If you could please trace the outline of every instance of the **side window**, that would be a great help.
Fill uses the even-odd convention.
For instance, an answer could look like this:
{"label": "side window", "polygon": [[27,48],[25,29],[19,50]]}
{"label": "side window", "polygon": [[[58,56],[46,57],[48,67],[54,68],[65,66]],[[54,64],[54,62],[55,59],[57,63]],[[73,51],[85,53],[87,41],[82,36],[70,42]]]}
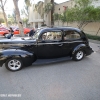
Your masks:
{"label": "side window", "polygon": [[55,32],[51,31],[53,32],[47,32],[42,34],[42,40],[47,40],[56,41],[57,39],[57,41],[62,39],[62,32],[60,31],[53,31]]}
{"label": "side window", "polygon": [[42,36],[42,40],[46,40],[47,34],[48,33],[43,33]]}
{"label": "side window", "polygon": [[64,40],[71,40],[80,39],[80,34],[78,32],[74,31],[64,31]]}

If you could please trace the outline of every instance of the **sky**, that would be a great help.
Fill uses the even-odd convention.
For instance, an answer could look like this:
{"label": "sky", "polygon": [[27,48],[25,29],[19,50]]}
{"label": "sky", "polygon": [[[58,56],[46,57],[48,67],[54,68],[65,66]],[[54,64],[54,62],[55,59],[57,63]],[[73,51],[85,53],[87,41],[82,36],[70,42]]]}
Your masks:
{"label": "sky", "polygon": [[[7,2],[5,6],[5,10],[7,15],[10,14],[12,14],[12,11],[14,7],[13,2],[13,0],[7,0]],[[22,9],[24,5],[24,0],[19,0],[18,5],[20,10],[21,9]],[[69,0],[53,0],[57,3],[61,3]],[[40,1],[45,1],[43,0],[33,0],[34,3],[36,3]]]}

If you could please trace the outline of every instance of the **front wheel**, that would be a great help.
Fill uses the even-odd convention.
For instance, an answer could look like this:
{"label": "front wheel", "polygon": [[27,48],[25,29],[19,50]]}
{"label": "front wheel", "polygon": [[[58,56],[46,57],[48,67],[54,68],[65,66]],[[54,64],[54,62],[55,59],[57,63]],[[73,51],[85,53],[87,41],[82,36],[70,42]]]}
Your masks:
{"label": "front wheel", "polygon": [[73,60],[79,61],[83,59],[84,57],[84,51],[82,50],[78,50],[78,52],[77,50],[73,56]]}
{"label": "front wheel", "polygon": [[22,69],[23,65],[22,61],[20,59],[16,58],[12,58],[6,61],[5,66],[8,70],[13,71],[17,71],[21,69]]}

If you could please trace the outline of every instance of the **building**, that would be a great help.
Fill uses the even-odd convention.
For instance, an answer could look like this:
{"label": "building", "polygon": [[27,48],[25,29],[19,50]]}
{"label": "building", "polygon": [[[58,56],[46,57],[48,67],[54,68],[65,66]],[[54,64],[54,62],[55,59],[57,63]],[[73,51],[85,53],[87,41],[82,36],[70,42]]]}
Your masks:
{"label": "building", "polygon": [[[98,34],[99,37],[100,35],[100,22],[90,22],[92,23],[88,23],[86,26],[85,25],[83,29],[85,33],[91,34],[94,35]],[[71,8],[75,6],[75,4],[74,0],[70,0],[56,5],[55,4],[55,9],[54,13],[58,13],[61,14],[64,10],[66,6],[66,9],[69,8]],[[56,26],[67,26],[76,27],[77,28],[79,24],[79,23],[76,22],[72,23],[64,23],[64,25],[63,24],[61,21],[55,21],[54,25]],[[100,0],[93,0],[91,4],[95,7],[100,7]]]}
{"label": "building", "polygon": [[[40,2],[37,3],[39,4],[33,4],[29,9],[29,23],[30,23],[32,27],[40,27],[43,23],[49,26],[50,24],[51,26],[51,12],[46,13],[42,11],[44,11],[44,6],[45,6],[49,3],[50,3],[51,0],[44,0],[44,2],[40,1]],[[75,2],[74,1],[76,0],[70,0],[59,4],[55,3],[54,8],[54,13],[59,13],[60,15],[63,11],[64,12],[65,9],[74,7],[75,6]],[[84,31],[89,34],[95,34],[97,33],[99,28],[100,28],[100,22],[93,22],[88,24],[84,27]],[[77,22],[75,23],[64,23],[64,25],[63,24],[61,21],[57,21],[59,22],[54,22],[54,25],[57,26],[63,26],[61,25],[66,26],[78,27],[78,23]],[[95,7],[99,7],[100,5],[100,0],[93,0],[92,5]],[[100,32],[97,34],[100,35]]]}
{"label": "building", "polygon": [[[31,25],[31,26],[35,27],[39,27],[44,23],[49,26],[51,22],[51,12],[47,13],[44,12],[44,6],[47,6],[45,5],[51,1],[52,0],[44,0],[45,2],[40,1],[36,4],[33,4],[33,5],[29,7],[29,22]],[[58,4],[55,3],[54,9],[54,13],[58,13],[60,14],[65,10],[63,9],[67,8],[65,9],[70,8],[74,6],[75,6],[75,2],[74,1],[76,0],[71,0]],[[93,0],[92,5],[96,7],[99,7],[100,5],[100,0]]]}
{"label": "building", "polygon": [[[33,5],[29,7],[29,19],[28,23],[33,27],[39,27],[43,24],[44,20],[43,13],[43,2],[41,1],[39,2],[37,3],[39,4],[33,4]],[[38,6],[38,7],[37,8],[37,6]]]}
{"label": "building", "polygon": [[[43,24],[45,24],[49,26],[50,24],[51,26],[51,12],[45,13],[44,10],[44,5],[45,7],[48,2],[49,4],[51,0],[45,0],[45,2],[40,1],[36,4],[33,4],[33,5],[29,7],[29,19],[28,23],[33,27],[39,27]],[[63,11],[64,7],[64,6],[68,5],[68,7],[70,3],[70,8],[72,6],[72,2],[63,2],[65,3],[57,4],[55,2],[55,7],[54,14],[56,12],[61,13]],[[61,8],[60,9],[60,10],[57,9]]]}
{"label": "building", "polygon": [[65,9],[70,8],[71,8],[76,4],[72,1],[74,0],[69,0],[71,1],[68,1],[58,4],[55,5],[55,8],[54,13],[62,13]]}

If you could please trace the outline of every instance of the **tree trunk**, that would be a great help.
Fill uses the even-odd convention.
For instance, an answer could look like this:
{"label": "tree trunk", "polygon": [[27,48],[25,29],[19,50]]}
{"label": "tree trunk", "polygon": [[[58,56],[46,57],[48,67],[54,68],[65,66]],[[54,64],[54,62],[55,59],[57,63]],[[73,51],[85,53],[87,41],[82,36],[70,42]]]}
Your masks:
{"label": "tree trunk", "polygon": [[51,4],[53,5],[51,12],[51,25],[54,25],[53,12],[54,14],[54,0],[51,0]]}
{"label": "tree trunk", "polygon": [[20,14],[18,6],[18,0],[13,0],[14,6],[15,6],[16,18],[19,28],[20,34],[20,36],[22,36],[23,38],[24,34],[22,22],[20,16]]}
{"label": "tree trunk", "polygon": [[96,36],[97,36],[100,30],[100,26],[96,34]]}
{"label": "tree trunk", "polygon": [[8,27],[8,24],[6,15],[4,10],[4,6],[2,0],[0,0],[1,2],[1,8],[3,12],[4,20],[7,27]]}

